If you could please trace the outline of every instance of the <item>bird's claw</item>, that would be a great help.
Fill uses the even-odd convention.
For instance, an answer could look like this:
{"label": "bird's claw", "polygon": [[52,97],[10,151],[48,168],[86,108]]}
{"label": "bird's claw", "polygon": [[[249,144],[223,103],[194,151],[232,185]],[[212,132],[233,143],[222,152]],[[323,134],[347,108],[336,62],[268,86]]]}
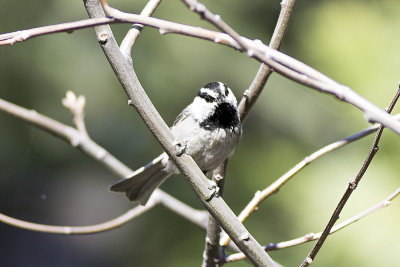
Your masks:
{"label": "bird's claw", "polygon": [[205,200],[208,202],[209,201],[213,198],[213,197],[218,195],[219,191],[220,190],[215,181],[211,180],[209,180],[209,184],[208,188],[210,191],[208,195],[207,195]]}
{"label": "bird's claw", "polygon": [[187,145],[188,141],[184,141],[182,142],[175,142],[175,146],[177,149],[177,153],[175,154],[179,157],[186,153],[187,149]]}

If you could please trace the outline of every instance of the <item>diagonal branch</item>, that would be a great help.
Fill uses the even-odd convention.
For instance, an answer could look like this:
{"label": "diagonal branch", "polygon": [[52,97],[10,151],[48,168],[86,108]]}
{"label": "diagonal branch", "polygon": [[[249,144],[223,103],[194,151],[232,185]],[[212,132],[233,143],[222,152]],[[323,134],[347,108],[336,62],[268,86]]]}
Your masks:
{"label": "diagonal branch", "polygon": [[[384,200],[356,215],[344,221],[336,226],[332,228],[329,234],[332,234],[344,228],[373,213],[390,205],[394,198],[398,197],[400,194],[400,188],[396,190]],[[321,232],[317,233],[310,233],[296,239],[291,240],[278,243],[272,243],[264,247],[268,251],[277,250],[285,248],[291,247],[302,244],[319,239],[323,233]],[[228,256],[225,259],[226,262],[232,262],[242,260],[246,258],[243,253],[237,253]]]}
{"label": "diagonal branch", "polygon": [[[398,133],[399,133],[398,123],[394,122],[387,114],[382,114],[382,111],[352,91],[348,88],[334,82],[330,79],[304,64],[265,46],[261,42],[253,41],[240,37],[248,43],[246,50],[249,56],[254,57],[270,66],[282,74],[301,83],[334,95],[340,99],[350,103],[364,111],[367,119],[379,122],[386,126],[390,127]],[[175,30],[176,32],[183,33],[186,31],[188,35],[224,43],[237,48],[242,41],[238,42],[232,41],[232,38],[223,34],[170,22],[165,26],[162,21],[152,18],[147,18],[148,23],[158,24],[162,33],[167,33]],[[102,18],[102,21],[85,21],[86,24],[79,23],[74,26],[69,25],[70,29],[62,28],[63,25],[56,25],[44,27],[36,32],[36,36],[52,32],[69,31],[90,26],[118,22],[114,19]],[[2,35],[3,40],[7,39],[6,43],[11,44],[20,38],[25,41],[26,32],[21,32],[16,35],[10,34]],[[107,42],[108,38],[107,34],[99,34],[98,37],[101,42]],[[147,21],[136,14],[137,23],[140,20]],[[172,31],[167,27],[172,26]],[[193,32],[189,32],[193,29],[197,30]],[[45,28],[47,29],[41,32]]]}
{"label": "diagonal branch", "polygon": [[[135,23],[129,31],[123,40],[120,47],[122,54],[123,52],[126,56],[130,57],[131,51],[134,44],[136,40],[144,26],[143,24]],[[155,10],[161,2],[161,0],[150,0],[140,14],[140,15],[148,17],[152,15]]]}
{"label": "diagonal branch", "polygon": [[118,176],[129,175],[133,171],[125,165],[103,148],[100,146],[87,136],[77,129],[61,123],[41,114],[34,110],[29,110],[6,101],[0,98],[0,111],[1,111],[27,122],[67,142],[72,146],[80,150],[88,156],[98,161]]}
{"label": "diagonal branch", "polygon": [[[248,90],[246,90],[238,106],[240,116],[242,123],[244,122],[247,117],[248,113],[253,106],[257,100],[273,70],[268,66],[264,63],[262,63],[259,69]],[[281,9],[275,29],[269,45],[273,49],[279,50],[285,33],[289,23],[290,17],[296,0],[283,0],[281,3]]]}
{"label": "diagonal branch", "polygon": [[196,12],[204,19],[205,19],[233,38],[239,45],[241,49],[246,51],[247,55],[263,62],[273,69],[277,72],[299,83],[315,89],[321,92],[331,94],[343,101],[350,103],[364,112],[365,118],[369,121],[382,123],[385,126],[390,128],[400,135],[400,123],[394,120],[384,111],[380,109],[372,103],[362,97],[348,87],[340,84],[330,78],[307,65],[263,44],[260,40],[250,41],[244,38],[226,23],[222,20],[220,16],[211,12],[202,4],[195,0],[182,0],[192,11]]}
{"label": "diagonal branch", "polygon": [[[329,221],[321,236],[313,248],[308,255],[304,260],[300,266],[307,266],[311,264],[317,254],[324,243],[330,232],[335,223],[339,218],[340,213],[350,197],[352,193],[356,188],[358,184],[361,180],[378,150],[378,144],[385,126],[380,125],[372,145],[366,159],[356,177],[350,181],[348,187],[345,192],[338,204]],[[397,101],[400,96],[400,84],[396,94],[387,111],[389,113],[392,111]]]}
{"label": "diagonal branch", "polygon": [[[137,78],[131,62],[124,57],[115,41],[111,29],[107,26],[100,26],[95,28],[97,36],[101,35],[104,37],[100,44],[116,75],[129,98],[129,104],[133,106],[157,140],[170,157],[176,164],[178,168],[183,174],[203,204],[216,219],[236,244],[246,255],[253,264],[261,266],[274,266],[273,261],[242,224],[238,220],[235,215],[221,198],[216,196],[214,190],[210,190],[207,179],[191,157],[185,153],[181,153],[180,144],[175,144],[173,135],[169,128],[163,120],[149,99]],[[84,3],[90,17],[103,17],[105,16],[101,7],[97,1],[93,0],[86,0]]]}
{"label": "diagonal branch", "polygon": [[[134,171],[125,165],[103,148],[96,143],[88,136],[82,121],[77,123],[85,130],[76,129],[61,123],[39,113],[34,110],[28,110],[4,100],[0,98],[0,111],[1,111],[27,122],[67,142],[76,148],[80,150],[89,157],[96,160],[118,176],[127,176]],[[0,221],[14,226],[35,231],[62,234],[79,234],[83,233],[87,234],[110,230],[120,226],[145,212],[158,204],[162,205],[191,222],[205,229],[206,227],[207,213],[194,209],[182,202],[169,195],[160,189],[157,189],[148,205],[144,207],[136,207],[124,214],[107,222],[95,225],[85,226],[56,226],[37,224],[12,218],[0,213]],[[79,120],[83,120],[83,110],[82,97],[77,97],[71,92],[69,92],[63,102],[69,109],[73,110],[74,117],[74,121]]]}
{"label": "diagonal branch", "polygon": [[[11,44],[29,39],[36,36],[58,32],[70,32],[74,30],[101,25],[115,23],[138,23],[160,29],[160,34],[173,33],[180,34],[203,39],[226,45],[243,51],[243,47],[248,55],[267,65],[275,71],[286,77],[306,86],[313,88],[320,92],[330,94],[334,96],[340,100],[351,104],[364,112],[365,119],[372,122],[378,122],[389,128],[400,135],[400,123],[394,120],[385,112],[369,101],[365,99],[348,87],[334,81],[330,78],[307,65],[295,59],[265,45],[259,40],[250,40],[242,36],[237,40],[226,34],[163,20],[132,14],[125,13],[112,8],[114,14],[119,16],[112,18],[100,18],[97,20],[87,20],[42,27],[10,33],[0,35],[0,45]],[[108,35],[99,34],[97,39],[101,42],[106,42]]]}
{"label": "diagonal branch", "polygon": [[[269,77],[272,72],[272,69],[263,63],[262,63],[259,69],[248,90],[246,90],[238,106],[241,122],[243,123],[247,117],[248,113],[254,105],[261,93]],[[291,12],[292,12],[295,0],[283,0],[281,3],[281,9],[275,29],[272,37],[270,43],[270,47],[274,49],[278,49],[280,47],[289,22]],[[221,239],[220,245],[227,246],[230,240],[229,236],[225,234]],[[239,215],[239,219],[243,222],[244,221]],[[226,175],[222,175],[223,177]]]}
{"label": "diagonal branch", "polygon": [[198,13],[201,17],[203,19],[207,20],[222,31],[224,32],[233,38],[238,44],[241,49],[248,50],[248,44],[243,39],[241,35],[240,35],[223,20],[222,19],[220,15],[216,14],[214,14],[210,11],[207,8],[204,4],[200,3],[196,0],[182,0],[183,3],[192,11]]}
{"label": "diagonal branch", "polygon": [[[380,125],[377,124],[353,135],[352,135],[330,144],[324,147],[307,156],[301,161],[292,168],[285,173],[269,186],[261,191],[257,191],[252,199],[240,213],[238,217],[242,223],[256,210],[260,203],[276,192],[287,182],[292,178],[299,172],[304,168],[326,154],[358,140],[367,136],[377,131]],[[223,236],[221,239],[221,245],[225,246],[228,245],[229,237]],[[392,117],[400,120],[400,113]]]}

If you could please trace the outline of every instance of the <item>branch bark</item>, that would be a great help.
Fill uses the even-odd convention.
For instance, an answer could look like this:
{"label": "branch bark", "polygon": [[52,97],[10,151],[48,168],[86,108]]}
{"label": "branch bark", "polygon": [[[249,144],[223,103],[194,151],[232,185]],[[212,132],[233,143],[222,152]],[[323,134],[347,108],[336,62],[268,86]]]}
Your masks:
{"label": "branch bark", "polygon": [[[136,110],[152,133],[183,174],[203,204],[208,210],[217,220],[237,245],[256,266],[274,266],[273,261],[258,243],[238,220],[234,213],[231,211],[222,198],[215,196],[215,192],[209,189],[208,183],[207,179],[190,156],[182,152],[174,142],[173,136],[169,128],[165,123],[149,99],[137,78],[131,62],[124,57],[115,41],[113,35],[109,26],[99,26],[95,28],[97,36],[102,36],[102,41],[99,42],[110,64],[129,98],[129,102]],[[90,0],[86,0],[84,3],[90,17],[103,17],[105,16],[98,1]]]}
{"label": "branch bark", "polygon": [[[362,131],[352,135],[330,144],[324,147],[307,156],[293,167],[281,176],[270,185],[261,191],[257,191],[252,199],[240,213],[238,217],[241,222],[243,222],[256,210],[260,203],[276,192],[287,182],[292,178],[299,172],[304,168],[315,161],[323,156],[344,146],[356,141],[369,135],[375,132],[379,129],[380,125],[376,124]],[[224,235],[221,239],[221,246],[227,246],[230,240],[228,236]],[[400,121],[400,113],[392,117]]]}
{"label": "branch bark", "polygon": [[[221,229],[217,221],[213,216],[209,215],[206,235],[206,239],[204,251],[203,256],[203,260],[202,267],[215,267],[222,266],[224,257],[223,248],[219,245]],[[220,197],[223,197],[225,177],[226,173],[227,164],[228,160],[225,160],[218,168],[214,170],[213,175],[213,180],[216,184],[219,189],[218,193]]]}
{"label": "branch bark", "polygon": [[[344,221],[336,226],[332,228],[329,234],[332,234],[344,228],[373,213],[390,205],[394,199],[400,195],[400,188],[396,190],[386,198],[382,201],[358,214]],[[316,240],[320,238],[323,232],[318,233],[310,233],[298,238],[292,240],[275,243],[271,243],[264,247],[266,251],[271,251],[291,247],[309,242]],[[225,259],[226,262],[232,262],[242,260],[246,258],[243,253],[237,253],[227,256]]]}
{"label": "branch bark", "polygon": [[[379,148],[378,146],[384,127],[383,125],[380,125],[372,145],[368,154],[360,170],[354,179],[350,180],[348,187],[345,192],[338,204],[329,221],[321,236],[315,245],[300,266],[302,267],[309,266],[315,258],[330,232],[335,223],[339,218],[340,213],[350,197],[353,191],[354,191],[364,175],[376,153],[377,153]],[[400,84],[396,94],[387,111],[389,113],[392,111],[397,101],[400,96]]]}
{"label": "branch bark", "polygon": [[[248,90],[246,90],[238,106],[239,112],[241,119],[242,123],[245,121],[249,112],[257,100],[263,89],[268,79],[274,70],[264,63],[262,63],[259,69]],[[273,49],[279,50],[285,33],[289,23],[290,17],[296,0],[283,0],[281,3],[281,9],[275,29],[269,45]]]}
{"label": "branch bark", "polygon": [[[234,39],[227,34],[212,31],[168,21],[132,14],[125,13],[114,9],[113,15],[118,15],[118,17],[110,18],[101,18],[97,20],[87,20],[42,27],[10,33],[0,35],[0,45],[13,44],[37,36],[58,32],[70,32],[74,30],[101,25],[115,23],[138,23],[160,29],[160,34],[175,33],[208,40],[218,43],[230,46],[241,51],[246,51],[247,55],[256,59],[266,64],[275,71],[288,78],[323,93],[331,94],[340,100],[349,103],[362,111],[366,120],[382,124],[400,135],[400,123],[394,120],[385,112],[369,101],[362,97],[350,88],[336,82],[330,78],[307,65],[293,58],[267,46],[259,40],[250,40],[242,36],[238,39]],[[101,33],[98,37],[99,41],[106,42],[108,37],[105,33],[104,37]]]}
{"label": "branch bark", "polygon": [[[72,111],[77,129],[61,123],[41,114],[34,110],[28,110],[4,100],[0,98],[0,111],[4,112],[31,124],[65,141],[74,147],[80,150],[89,157],[97,161],[119,177],[128,175],[133,172],[130,168],[125,165],[107,151],[92,140],[87,133],[83,120],[83,111],[75,107],[71,96],[68,101],[62,101]],[[120,226],[142,214],[157,205],[162,205],[191,222],[206,230],[207,219],[208,213],[194,209],[166,193],[160,189],[156,189],[150,202],[144,207],[136,207],[130,210],[126,213],[116,218],[106,222],[94,225],[84,226],[57,226],[38,224],[20,220],[5,215],[0,213],[0,221],[16,227],[23,228],[28,230],[59,234],[90,234],[110,230]],[[76,98],[76,102],[80,102]]]}
{"label": "branch bark", "polygon": [[[241,121],[243,124],[249,112],[254,105],[258,98],[261,94],[264,87],[273,70],[268,66],[262,63],[259,69],[248,90],[246,90],[238,106]],[[290,16],[292,12],[295,0],[283,0],[281,3],[281,9],[275,29],[269,45],[272,48],[278,50],[280,47],[285,33],[289,23]],[[221,246],[227,246],[230,240],[230,238],[226,234],[221,237]],[[239,215],[239,219],[243,222],[245,220],[242,220]]]}
{"label": "branch bark", "polygon": [[330,78],[307,65],[263,44],[260,40],[250,41],[244,38],[239,34],[224,21],[222,19],[220,15],[214,14],[203,5],[196,0],[182,0],[192,11],[196,12],[204,19],[205,19],[234,39],[242,50],[246,51],[247,55],[263,62],[279,73],[295,81],[324,93],[332,94],[340,100],[347,102],[362,110],[366,119],[373,122],[378,122],[400,134],[400,123],[394,120],[384,111],[380,109],[372,103],[359,95],[348,87],[340,84]]}
{"label": "branch bark", "polygon": [[[122,53],[129,57],[130,57],[132,48],[136,40],[144,26],[143,24],[135,23],[129,31],[123,40],[120,47]],[[155,10],[161,2],[161,0],[150,0],[140,14],[140,15],[148,17],[152,15]]]}
{"label": "branch bark", "polygon": [[[170,22],[150,18],[146,20],[141,16],[136,15],[136,19],[155,24],[166,23],[167,26],[159,26],[160,33],[178,32],[182,33],[187,31],[187,35],[208,39],[224,43],[241,50],[245,50],[249,56],[258,59],[283,75],[303,84],[332,95],[343,101],[350,103],[363,111],[368,120],[379,122],[395,131],[400,134],[400,124],[381,110],[348,88],[334,81],[304,64],[265,46],[261,42],[248,40],[239,35],[216,15],[209,13],[208,18],[218,27],[231,36],[228,36],[210,31]],[[204,183],[204,177],[199,171],[191,158],[186,155],[178,156],[178,148],[174,146],[173,139],[165,124],[145,94],[136,76],[129,60],[125,61],[119,57],[120,50],[113,50],[115,39],[106,31],[99,31],[97,36],[102,47],[128,95],[131,103],[143,118],[151,131],[163,147],[176,162],[183,173],[190,176],[189,181],[196,190],[203,202],[213,215],[218,217],[220,211],[224,209],[224,202],[219,201],[217,196]],[[118,23],[124,19],[118,18],[102,18],[98,20],[88,20],[67,25],[56,25],[38,28],[36,32],[36,36],[54,32],[67,31],[103,24]],[[27,35],[27,31],[22,31],[16,35],[8,34],[0,36],[0,44],[11,44],[17,41],[24,40],[35,35]],[[232,232],[236,229],[240,229],[246,238],[236,237],[244,249],[248,240],[248,233],[239,223],[234,226],[224,225]],[[65,133],[73,146],[81,147],[81,143],[85,136],[71,133]],[[204,16],[208,10],[198,5],[197,1],[187,0],[186,3],[192,3],[192,8]],[[54,126],[46,120],[42,120],[38,125],[45,129]],[[100,160],[108,156],[104,151],[99,150],[96,157]],[[28,111],[27,117],[35,115],[33,111]],[[358,183],[357,179],[349,187],[355,187]],[[257,244],[251,237],[252,245],[258,248]],[[87,0],[85,4],[89,12],[90,5]],[[63,135],[55,130],[51,133],[57,135]],[[259,86],[263,87],[262,80],[257,82]],[[109,159],[109,164],[118,164]],[[113,43],[109,47],[105,48],[109,42]],[[234,214],[228,210],[228,216]],[[243,112],[243,120],[247,113]],[[371,159],[375,152],[371,151]],[[65,132],[71,130],[66,127]],[[170,31],[168,27],[175,28]],[[179,32],[178,28],[185,30]],[[127,14],[121,12],[117,14]]]}

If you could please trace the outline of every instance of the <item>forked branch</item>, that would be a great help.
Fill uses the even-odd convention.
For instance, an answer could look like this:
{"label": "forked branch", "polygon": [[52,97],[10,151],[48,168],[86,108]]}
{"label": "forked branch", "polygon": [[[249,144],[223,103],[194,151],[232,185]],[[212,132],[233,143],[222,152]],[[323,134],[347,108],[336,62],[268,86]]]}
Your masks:
{"label": "forked branch", "polygon": [[[145,123],[151,132],[169,156],[175,163],[180,171],[184,174],[188,182],[196,193],[202,203],[231,237],[234,242],[246,255],[253,264],[261,266],[275,266],[274,262],[240,222],[222,198],[216,196],[208,184],[208,180],[193,160],[188,154],[182,154],[180,148],[175,144],[173,135],[169,128],[163,120],[147,96],[136,75],[131,62],[124,57],[116,43],[111,30],[108,26],[95,27],[97,36],[102,35],[107,36],[106,42],[99,42],[111,66],[129,98],[129,103],[134,107]],[[86,0],[84,3],[90,17],[104,17],[104,13],[96,0]]]}
{"label": "forked branch", "polygon": [[[202,28],[190,26],[168,21],[134,14],[125,13],[105,5],[106,9],[111,12],[112,18],[101,18],[93,20],[87,20],[42,27],[34,29],[21,31],[0,35],[0,44],[12,44],[36,36],[65,31],[69,32],[73,30],[106,24],[117,23],[138,23],[160,29],[161,34],[172,33],[181,34],[193,37],[209,40],[218,43],[227,45],[237,49],[246,51],[247,55],[256,59],[264,63],[274,70],[282,75],[299,83],[315,89],[321,92],[330,94],[343,101],[351,104],[364,112],[364,116],[368,121],[380,123],[396,132],[400,135],[400,123],[394,120],[385,112],[370,102],[359,95],[348,87],[340,84],[330,78],[307,65],[297,60],[263,44],[260,40],[250,40],[242,36],[238,37],[218,15],[212,15],[213,21],[220,28],[233,35],[202,29]],[[106,41],[106,36],[98,36],[100,41]],[[196,6],[193,10],[200,10]]]}
{"label": "forked branch", "polygon": [[[130,168],[125,165],[107,151],[92,140],[87,133],[84,125],[83,116],[84,100],[83,96],[76,97],[72,92],[68,92],[66,98],[63,99],[63,103],[73,114],[74,121],[77,128],[70,127],[41,114],[34,110],[28,110],[4,100],[0,98],[0,111],[4,112],[31,124],[65,141],[74,147],[80,150],[89,157],[97,161],[119,177],[123,177],[127,176],[133,172]],[[191,222],[205,229],[206,227],[207,213],[194,209],[182,202],[169,195],[160,189],[157,190],[147,205],[133,208],[124,214],[116,218],[106,222],[94,225],[84,226],[56,226],[39,224],[16,219],[0,213],[0,221],[20,228],[36,231],[59,234],[89,234],[111,230],[124,224],[142,214],[157,205],[162,205]]]}

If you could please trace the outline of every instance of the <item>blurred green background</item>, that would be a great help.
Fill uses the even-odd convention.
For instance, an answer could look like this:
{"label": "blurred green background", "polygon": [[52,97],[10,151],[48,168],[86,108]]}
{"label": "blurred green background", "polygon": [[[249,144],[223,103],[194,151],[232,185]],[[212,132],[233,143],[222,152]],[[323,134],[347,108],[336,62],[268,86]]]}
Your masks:
{"label": "blurred green background", "polygon": [[[60,104],[68,89],[87,98],[86,121],[88,130],[92,138],[133,169],[142,166],[161,152],[160,147],[133,109],[127,106],[127,99],[98,45],[92,28],[68,34],[63,33],[35,38],[23,43],[0,47],[0,98],[34,110],[71,125],[71,115]],[[6,114],[0,112],[0,211],[10,216],[39,223],[59,225],[87,225],[106,221],[123,213],[134,206],[123,195],[107,192],[107,186],[118,178],[103,167],[62,141]],[[382,108],[388,106],[397,89],[400,57],[399,46],[400,2],[395,0],[365,1],[306,1],[297,3],[281,50],[349,86]],[[329,96],[321,94],[274,74],[245,124],[243,138],[230,162],[225,192],[225,200],[237,214],[258,190],[264,188],[306,156],[323,146],[359,131],[368,126],[360,111]],[[84,236],[62,236],[32,232],[0,224],[0,250],[2,266],[200,266],[205,238],[204,231],[165,209],[158,207],[120,228],[109,232]],[[138,77],[156,107],[169,125],[175,117],[193,98],[203,84],[216,80],[227,82],[239,99],[252,80],[259,66],[258,62],[232,49],[201,40],[175,35],[161,36],[156,29],[145,28],[133,50],[133,58]],[[265,244],[293,239],[308,233],[322,230],[351,178],[357,173],[369,149],[373,137],[371,136],[324,157],[308,167],[259,207],[245,224],[260,243]],[[400,266],[399,241],[400,200],[395,200],[392,205],[331,236],[318,255],[313,266]],[[399,137],[387,129],[383,136],[379,152],[342,214],[340,221],[348,218],[382,200],[399,186],[398,163]],[[31,1],[0,1],[0,33],[87,18],[82,1],[42,0]],[[203,2],[244,36],[269,42],[280,8],[279,1],[208,0]],[[213,28],[193,14],[178,0],[162,2],[154,16],[179,22]],[[163,184],[162,189],[198,209],[202,207],[182,177],[176,175]],[[312,247],[312,243],[269,253],[275,260],[286,266],[298,266]],[[127,12],[139,12],[147,2],[122,0],[109,3]],[[112,25],[115,35],[120,42],[130,25]],[[249,266],[248,262],[238,262],[228,266]]]}

